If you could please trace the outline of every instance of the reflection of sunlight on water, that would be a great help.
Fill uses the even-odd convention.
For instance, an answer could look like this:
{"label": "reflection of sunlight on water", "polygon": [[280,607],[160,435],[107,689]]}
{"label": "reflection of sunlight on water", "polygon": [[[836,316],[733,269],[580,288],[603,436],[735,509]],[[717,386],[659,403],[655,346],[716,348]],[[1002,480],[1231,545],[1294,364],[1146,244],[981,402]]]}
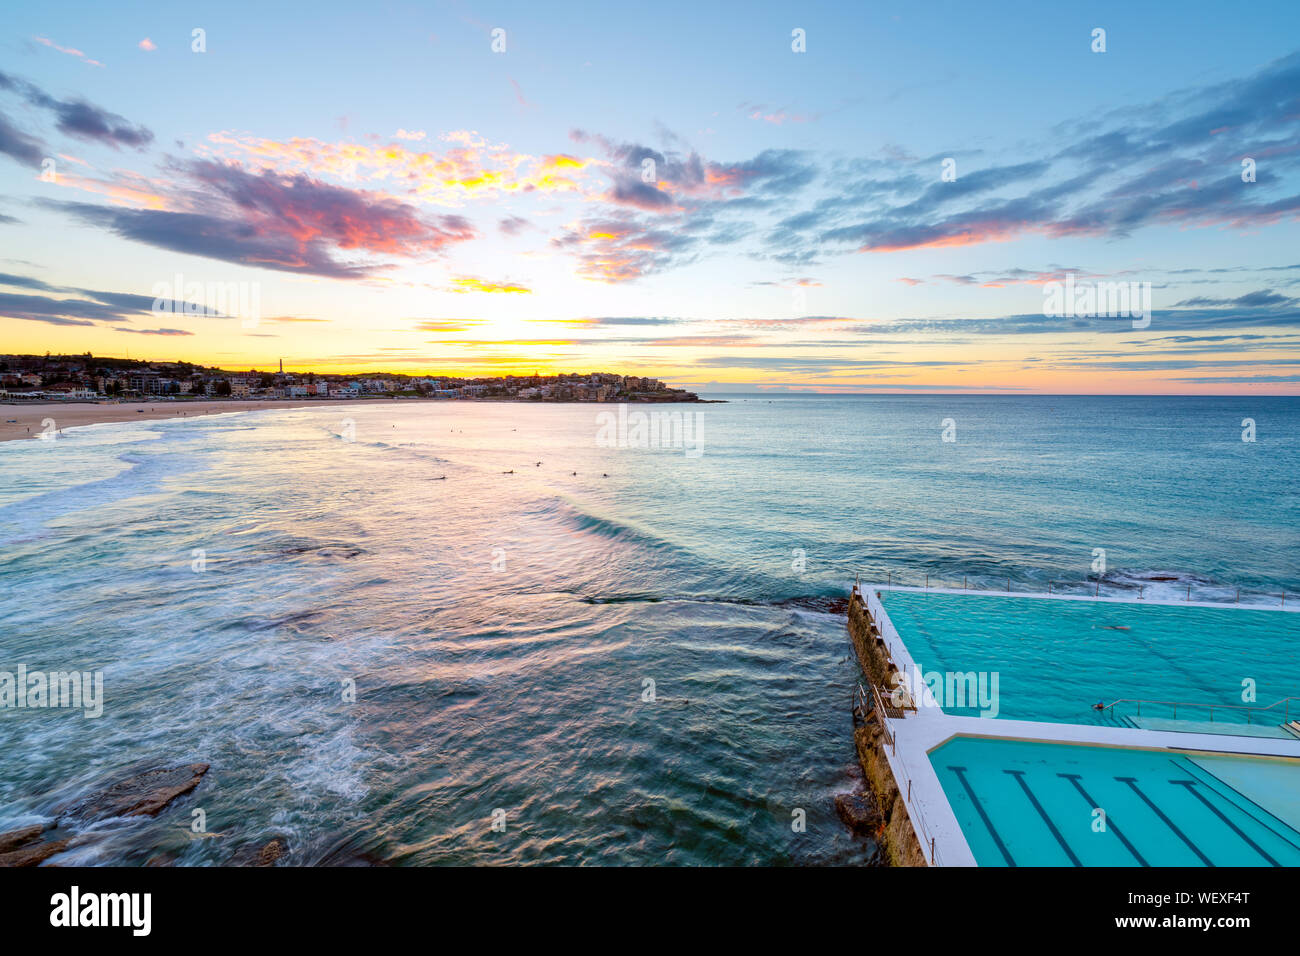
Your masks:
{"label": "reflection of sunlight on water", "polygon": [[[1148,551],[1123,558],[1127,567],[1186,567],[1195,551],[1175,528],[1215,525],[1218,557],[1270,584],[1268,574],[1296,575],[1283,533],[1297,506],[1279,497],[1295,451],[1260,459],[1233,480],[1252,507],[1246,528],[1213,511],[1219,474],[1160,463],[1170,448],[1139,433],[1116,456],[1108,445],[1025,412],[1005,424],[982,405],[935,398],[866,406],[848,399],[706,405],[705,454],[596,447],[596,407],[486,403],[332,406],[74,432],[53,464],[19,442],[0,447],[0,539],[7,541],[0,615],[1,659],[105,671],[106,712],[98,721],[36,711],[0,715],[0,828],[50,814],[42,797],[65,785],[82,794],[134,761],[212,763],[200,789],[157,819],[131,821],[76,852],[96,861],[141,863],[158,852],[185,863],[225,863],[247,843],[286,835],[295,862],[344,861],[364,855],[406,863],[531,861],[728,863],[849,862],[867,857],[836,819],[830,795],[848,788],[854,759],[846,702],[855,676],[839,617],[817,603],[844,593],[856,568],[939,569],[978,579],[1061,577],[1117,532],[1096,525],[1103,514]],[[960,418],[962,441],[939,448],[938,411]],[[193,839],[183,825],[194,806],[207,810],[214,834]],[[790,808],[808,809],[808,833],[790,833]],[[492,833],[487,821],[501,807],[509,814],[507,836]],[[654,706],[640,700],[646,677],[659,688]],[[806,571],[792,571],[792,548],[806,551]],[[354,421],[355,441],[338,437],[344,418]],[[340,686],[355,680],[356,703],[344,702]],[[1139,474],[1152,499],[1133,495]],[[988,462],[1004,463],[986,488]],[[197,550],[207,570],[190,570]]]}

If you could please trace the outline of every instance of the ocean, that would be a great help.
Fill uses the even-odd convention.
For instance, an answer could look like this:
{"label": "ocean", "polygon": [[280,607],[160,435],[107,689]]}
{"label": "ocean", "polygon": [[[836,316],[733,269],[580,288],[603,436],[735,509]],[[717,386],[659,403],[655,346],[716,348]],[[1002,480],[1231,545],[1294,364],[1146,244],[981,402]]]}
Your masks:
{"label": "ocean", "polygon": [[844,629],[843,602],[855,577],[905,584],[1087,593],[1275,605],[1300,589],[1300,400],[1282,398],[721,395],[727,403],[627,407],[469,402],[348,404],[69,429],[61,438],[0,443],[0,669],[102,671],[103,716],[53,709],[0,709],[0,831],[40,821],[129,768],[210,763],[199,789],[158,816],[99,823],[55,863],[222,865],[278,836],[295,864],[864,864],[875,846],[851,834],[835,815],[834,796],[857,785],[849,703],[858,673]]}

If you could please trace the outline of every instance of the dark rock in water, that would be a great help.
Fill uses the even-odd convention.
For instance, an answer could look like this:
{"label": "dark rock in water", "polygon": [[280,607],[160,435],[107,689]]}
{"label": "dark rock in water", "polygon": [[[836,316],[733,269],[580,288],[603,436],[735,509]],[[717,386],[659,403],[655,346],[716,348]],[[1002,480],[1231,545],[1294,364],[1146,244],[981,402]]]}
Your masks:
{"label": "dark rock in water", "polygon": [[0,853],[8,853],[40,837],[43,832],[47,829],[47,825],[38,824],[0,834]]}
{"label": "dark rock in water", "polygon": [[258,855],[257,866],[270,866],[287,854],[289,849],[286,841],[278,837],[268,842],[261,850]]}
{"label": "dark rock in water", "polygon": [[280,836],[276,836],[260,847],[250,844],[240,848],[233,856],[227,865],[247,867],[270,867],[289,853],[289,845],[286,839]]}
{"label": "dark rock in water", "polygon": [[155,816],[177,798],[195,789],[210,766],[204,763],[136,772],[83,799],[61,809],[59,816],[83,823],[109,818],[139,815]]}
{"label": "dark rock in water", "polygon": [[69,844],[68,840],[46,840],[42,836],[49,827],[39,824],[0,834],[0,867],[14,867],[33,866],[66,849]]}
{"label": "dark rock in water", "polygon": [[837,813],[840,818],[850,830],[859,835],[870,836],[876,834],[883,821],[869,794],[864,791],[851,793],[837,794],[834,801]]}

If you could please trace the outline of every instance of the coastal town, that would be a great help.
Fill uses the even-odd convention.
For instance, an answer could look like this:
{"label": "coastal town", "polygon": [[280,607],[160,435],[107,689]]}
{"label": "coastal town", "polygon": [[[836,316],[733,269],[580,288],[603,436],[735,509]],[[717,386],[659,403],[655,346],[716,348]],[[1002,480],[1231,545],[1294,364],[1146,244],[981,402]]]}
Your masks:
{"label": "coastal town", "polygon": [[701,402],[695,393],[673,388],[656,379],[607,372],[519,375],[488,377],[413,376],[396,373],[346,374],[284,371],[282,359],[276,370],[234,371],[182,362],[157,362],[85,355],[0,355],[0,403],[67,402],[249,400],[353,400],[371,398],[553,402]]}

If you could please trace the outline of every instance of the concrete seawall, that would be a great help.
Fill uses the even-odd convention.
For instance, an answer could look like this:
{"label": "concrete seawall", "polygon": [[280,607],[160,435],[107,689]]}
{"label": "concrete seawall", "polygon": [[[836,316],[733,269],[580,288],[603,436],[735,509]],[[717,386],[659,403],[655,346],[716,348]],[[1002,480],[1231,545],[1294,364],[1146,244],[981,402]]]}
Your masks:
{"label": "concrete seawall", "polygon": [[[927,866],[926,861],[884,751],[887,744],[882,715],[876,714],[873,708],[869,713],[855,714],[855,744],[860,764],[881,819],[876,838],[885,860],[891,866]],[[882,644],[877,641],[871,615],[856,591],[850,601],[848,611],[848,630],[861,670],[875,686],[883,690],[894,686],[894,669]]]}

